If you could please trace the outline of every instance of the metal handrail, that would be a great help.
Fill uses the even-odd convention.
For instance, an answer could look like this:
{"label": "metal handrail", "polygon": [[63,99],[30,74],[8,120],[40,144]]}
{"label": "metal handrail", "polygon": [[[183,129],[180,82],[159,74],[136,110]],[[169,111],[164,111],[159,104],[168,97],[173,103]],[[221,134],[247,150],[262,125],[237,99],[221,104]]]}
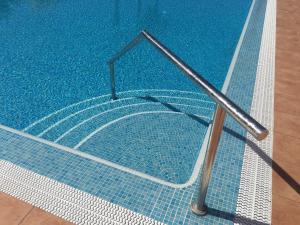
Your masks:
{"label": "metal handrail", "polygon": [[127,52],[134,47],[144,39],[148,41],[181,70],[193,81],[205,91],[217,104],[217,108],[215,113],[210,136],[205,162],[203,170],[204,170],[200,187],[200,191],[197,202],[192,205],[193,212],[199,215],[206,215],[206,207],[204,203],[212,167],[223,126],[226,113],[228,113],[240,124],[259,141],[267,137],[269,131],[248,114],[212,85],[198,73],[195,71],[181,59],[177,56],[169,49],[147,32],[144,30],[108,61],[110,71],[111,83],[112,99],[117,99],[115,88],[115,81],[114,62],[117,60]]}

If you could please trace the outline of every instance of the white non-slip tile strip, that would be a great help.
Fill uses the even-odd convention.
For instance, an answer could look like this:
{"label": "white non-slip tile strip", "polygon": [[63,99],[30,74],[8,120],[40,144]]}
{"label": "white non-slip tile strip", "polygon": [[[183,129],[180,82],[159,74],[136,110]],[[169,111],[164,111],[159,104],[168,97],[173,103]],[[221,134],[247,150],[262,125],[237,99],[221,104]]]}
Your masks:
{"label": "white non-slip tile strip", "polygon": [[6,161],[0,161],[0,191],[7,193],[44,210],[60,217],[76,224],[152,224],[163,224],[159,222],[147,217],[129,210],[123,207],[111,203],[99,198],[46,177],[37,174],[22,168]]}
{"label": "white non-slip tile strip", "polygon": [[269,129],[270,133],[267,139],[261,142],[257,141],[248,134],[246,139],[250,140],[246,146],[244,156],[239,193],[237,203],[235,223],[238,224],[252,224],[257,222],[259,224],[271,224],[271,215],[272,207],[271,203],[272,193],[272,169],[270,163],[270,159],[267,163],[268,158],[272,159],[273,134],[274,90],[275,68],[275,48],[276,26],[276,0],[268,0],[267,5],[258,64],[256,80],[254,93],[251,110],[251,115],[263,124]]}

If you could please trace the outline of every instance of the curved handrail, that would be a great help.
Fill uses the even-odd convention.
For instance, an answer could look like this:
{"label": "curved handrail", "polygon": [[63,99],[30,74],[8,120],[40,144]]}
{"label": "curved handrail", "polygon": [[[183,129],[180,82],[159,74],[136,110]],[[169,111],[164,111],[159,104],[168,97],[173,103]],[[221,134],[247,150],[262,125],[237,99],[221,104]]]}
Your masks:
{"label": "curved handrail", "polygon": [[150,34],[144,30],[139,34],[134,39],[115,55],[110,59],[108,63],[110,67],[111,71],[112,97],[114,99],[116,98],[115,89],[114,68],[113,63],[117,60],[128,51],[135,46],[144,38],[147,40],[180,69],[192,80],[199,86],[217,103],[228,113],[240,124],[258,140],[262,140],[268,136],[268,130],[238,106],[221,92],[218,90],[198,73],[195,71],[181,59],[177,56],[169,49],[161,43],[155,38]]}

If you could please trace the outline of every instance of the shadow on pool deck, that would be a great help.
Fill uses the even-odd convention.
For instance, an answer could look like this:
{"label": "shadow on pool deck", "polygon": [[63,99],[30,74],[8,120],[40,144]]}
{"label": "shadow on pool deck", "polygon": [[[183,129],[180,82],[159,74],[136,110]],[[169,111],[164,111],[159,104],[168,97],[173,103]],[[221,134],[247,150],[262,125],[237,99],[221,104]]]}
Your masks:
{"label": "shadow on pool deck", "polygon": [[213,216],[221,218],[226,220],[233,221],[237,220],[239,224],[243,224],[260,225],[269,225],[268,223],[258,222],[260,221],[253,220],[249,218],[237,215],[232,213],[226,212],[211,208],[208,207],[208,214],[212,215]]}

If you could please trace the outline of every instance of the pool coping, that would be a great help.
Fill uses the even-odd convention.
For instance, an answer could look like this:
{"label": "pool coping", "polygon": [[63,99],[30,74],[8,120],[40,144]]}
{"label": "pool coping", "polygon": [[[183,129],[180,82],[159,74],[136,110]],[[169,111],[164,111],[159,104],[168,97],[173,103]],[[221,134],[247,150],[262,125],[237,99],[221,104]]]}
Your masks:
{"label": "pool coping", "polygon": [[250,114],[259,121],[263,123],[269,130],[269,135],[265,140],[258,142],[247,132],[247,143],[245,149],[241,174],[239,193],[237,203],[235,224],[246,224],[243,218],[249,218],[254,221],[258,221],[264,224],[271,224],[272,210],[272,166],[269,161],[272,159],[273,145],[274,119],[274,104],[275,82],[275,53],[276,31],[276,10],[277,0],[268,0],[267,5],[258,62],[256,76],[254,94],[252,102]]}

